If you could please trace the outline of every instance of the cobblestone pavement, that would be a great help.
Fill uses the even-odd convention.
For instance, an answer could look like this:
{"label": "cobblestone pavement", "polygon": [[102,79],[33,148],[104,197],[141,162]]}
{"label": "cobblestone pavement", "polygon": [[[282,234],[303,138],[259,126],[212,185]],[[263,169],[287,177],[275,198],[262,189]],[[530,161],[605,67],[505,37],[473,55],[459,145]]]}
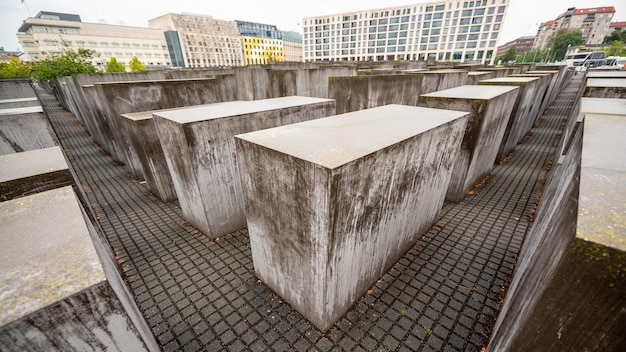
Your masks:
{"label": "cobblestone pavement", "polygon": [[323,334],[255,278],[246,228],[215,240],[209,239],[185,222],[177,203],[163,203],[149,193],[146,185],[134,179],[93,141],[75,117],[60,106],[53,95],[39,91],[42,103],[93,208],[122,270],[124,278],[163,351],[283,351],[476,351],[485,346],[530,223],[532,212],[560,137],[563,119],[570,113],[583,79],[575,76],[562,91],[529,135],[503,164],[496,166],[490,176],[459,204],[446,203],[437,222],[327,333]]}

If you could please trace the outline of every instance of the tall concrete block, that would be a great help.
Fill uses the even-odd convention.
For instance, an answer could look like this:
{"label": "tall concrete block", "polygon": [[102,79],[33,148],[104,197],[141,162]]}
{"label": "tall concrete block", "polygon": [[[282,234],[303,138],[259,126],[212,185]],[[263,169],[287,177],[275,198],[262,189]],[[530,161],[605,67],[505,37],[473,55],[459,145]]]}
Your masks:
{"label": "tall concrete block", "polygon": [[422,84],[420,90],[421,94],[426,94],[438,91],[465,85],[467,84],[468,75],[468,71],[455,69],[439,69],[435,70],[423,71],[412,70],[407,72],[412,74],[423,75]]}
{"label": "tall concrete block", "polygon": [[626,71],[606,70],[597,70],[593,69],[595,70],[588,70],[587,72],[587,76],[586,76],[588,79],[593,78],[619,78],[626,79]]}
{"label": "tall concrete block", "polygon": [[183,214],[187,221],[205,234],[213,238],[227,234],[246,227],[246,219],[241,188],[236,161],[233,136],[242,133],[329,116],[335,113],[334,101],[329,99],[313,98],[295,96],[252,101],[219,103],[207,106],[153,114],[154,121]]}
{"label": "tall concrete block", "polygon": [[417,237],[435,221],[443,203],[454,159],[458,153],[468,114],[464,112],[395,105],[380,107],[236,136],[238,160],[245,198],[255,275],[322,331],[329,329],[354,303],[405,252],[413,246]]}
{"label": "tall concrete block", "polygon": [[271,92],[271,97],[273,98],[291,96],[297,95],[297,89],[296,82],[297,70],[281,70],[271,69],[269,73]]}
{"label": "tall concrete block", "polygon": [[494,85],[515,86],[519,86],[519,92],[509,119],[506,130],[499,148],[496,158],[496,162],[500,160],[515,148],[515,147],[531,129],[536,119],[537,114],[540,107],[543,94],[539,87],[540,78],[536,77],[501,77],[492,79],[480,81],[478,85]]}
{"label": "tall concrete block", "polygon": [[626,98],[626,78],[587,78],[586,87],[584,94],[585,97],[600,98],[609,98],[622,99]]}
{"label": "tall concrete block", "polygon": [[466,193],[492,169],[514,105],[518,94],[519,87],[495,86],[473,86],[466,85],[420,96],[422,104],[427,107],[470,112],[467,125],[464,133],[459,154],[456,158],[449,186],[446,193],[446,200],[457,202],[461,201],[466,195]]}
{"label": "tall concrete block", "polygon": [[543,92],[541,98],[539,107],[536,111],[535,115],[537,119],[542,116],[548,106],[552,101],[553,89],[557,76],[554,74],[559,72],[557,71],[529,71],[523,74],[515,74],[507,76],[509,77],[536,77],[540,78],[539,86],[539,92]]}
{"label": "tall concrete block", "polygon": [[521,67],[503,66],[490,66],[486,67],[477,69],[477,71],[484,71],[493,72],[495,76],[495,78],[499,78],[509,76],[507,75],[517,74],[521,73]]}
{"label": "tall concrete block", "polygon": [[0,156],[0,201],[5,201],[41,192],[74,184],[74,178],[68,166],[64,155],[59,147],[51,147],[49,148],[39,149],[17,153],[13,153]]}
{"label": "tall concrete block", "polygon": [[124,125],[121,114],[151,110],[221,102],[222,100],[218,83],[215,79],[203,79],[187,79],[96,83],[95,86],[98,97],[97,101],[99,112],[104,118],[108,124],[113,137],[112,144],[113,148],[112,155],[120,162],[126,165],[127,170],[139,179],[144,179],[142,168]]}
{"label": "tall concrete block", "polygon": [[479,81],[488,79],[495,78],[495,74],[493,72],[489,71],[470,71],[472,72],[468,72],[467,86],[468,85],[477,85]]}
{"label": "tall concrete block", "polygon": [[403,74],[401,75],[366,75],[347,77],[330,77],[328,81],[328,95],[330,99],[335,99],[337,107],[337,114],[341,114],[390,104],[395,104],[415,106],[418,104],[423,77],[423,75]]}
{"label": "tall concrete block", "polygon": [[324,98],[329,98],[329,77],[357,76],[357,67],[354,65],[307,65],[307,67],[297,70],[296,78],[297,90],[297,95],[302,96]]}
{"label": "tall concrete block", "polygon": [[[626,164],[621,152],[626,146],[624,133],[626,126],[624,115],[609,115],[588,113],[573,136],[569,151],[578,149],[578,158],[571,161],[566,157],[564,163],[556,168],[552,180],[558,187],[547,187],[537,212],[541,217],[531,230],[529,238],[534,251],[525,248],[520,259],[524,266],[517,270],[511,288],[514,297],[505,301],[503,312],[507,316],[498,319],[489,350],[508,351],[536,350],[549,351],[579,350],[584,351],[622,351],[626,346],[624,327],[626,323],[626,302],[623,297],[626,289],[626,231],[623,200],[626,195]],[[542,204],[546,196],[550,203]],[[568,165],[567,172],[561,169]]]}
{"label": "tall concrete block", "polygon": [[4,109],[0,110],[0,155],[33,150],[44,148],[53,147],[58,145],[58,139],[45,115],[41,106],[32,106],[28,107],[24,107]]}
{"label": "tall concrete block", "polygon": [[[157,344],[138,311],[129,314],[127,309],[129,296],[120,299],[116,290],[122,279],[115,283],[108,280],[109,270],[102,264],[98,249],[104,246],[95,244],[97,236],[84,217],[81,208],[71,187],[64,187],[0,203],[0,216],[2,245],[0,249],[0,345],[3,351],[25,351],[81,350],[87,348],[100,348],[104,350],[117,350],[121,347],[139,351],[158,350]],[[140,320],[143,330],[136,325]]]}

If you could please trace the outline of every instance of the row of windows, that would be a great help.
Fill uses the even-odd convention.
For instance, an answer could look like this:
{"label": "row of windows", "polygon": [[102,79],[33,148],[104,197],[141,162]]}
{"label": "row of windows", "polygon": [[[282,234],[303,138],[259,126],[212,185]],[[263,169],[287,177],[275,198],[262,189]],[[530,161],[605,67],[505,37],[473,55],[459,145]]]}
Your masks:
{"label": "row of windows", "polygon": [[[430,50],[439,48],[443,49],[447,46],[449,49],[456,48],[473,48],[478,46],[481,47],[496,47],[496,40],[488,40],[488,38],[484,37],[480,41],[476,38],[466,39],[462,41],[453,41],[454,37],[451,37],[449,42],[446,43],[445,37],[432,37],[428,38],[422,38],[418,47],[418,41],[415,41],[415,51],[419,47],[420,50]],[[344,43],[342,44],[329,44],[310,46],[306,46],[306,51],[335,50],[336,49],[361,48],[360,43]],[[407,44],[407,39],[401,39],[397,40],[388,40],[370,41],[361,47],[365,48],[371,49],[376,48],[400,45],[402,46]],[[411,48],[412,42],[408,40],[409,48]]]}
{"label": "row of windows", "polygon": [[[424,59],[428,56],[430,58],[439,58],[439,60],[459,60],[464,59],[468,60],[488,58],[489,59],[493,56],[494,50],[467,50],[463,51],[451,51],[435,53],[409,54],[402,53],[385,56],[371,56],[363,57],[363,61],[367,60],[371,61],[375,58],[379,60],[412,59]],[[319,51],[321,52],[316,52],[312,55],[307,55],[308,58],[314,56],[319,58],[328,57],[324,60],[333,60],[332,56],[340,56],[339,52]],[[343,50],[340,55],[354,55],[367,54],[365,53],[360,53],[353,50]],[[371,51],[366,53],[369,54],[396,53],[399,51]],[[348,58],[342,58],[342,60],[346,60]],[[354,61],[354,57],[350,58]]]}
{"label": "row of windows", "polygon": [[37,26],[37,28],[38,32],[43,33],[49,33],[70,34],[80,34],[80,29],[78,28],[73,28],[55,27],[41,26]]}

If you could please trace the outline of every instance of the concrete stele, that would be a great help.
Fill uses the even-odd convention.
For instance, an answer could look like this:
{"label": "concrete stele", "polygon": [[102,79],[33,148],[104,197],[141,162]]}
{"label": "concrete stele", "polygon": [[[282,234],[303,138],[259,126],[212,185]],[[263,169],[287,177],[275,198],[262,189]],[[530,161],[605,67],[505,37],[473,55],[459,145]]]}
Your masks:
{"label": "concrete stele", "polygon": [[513,150],[516,146],[531,129],[536,119],[540,107],[544,92],[539,92],[540,77],[499,77],[478,82],[479,85],[490,85],[519,86],[520,90],[512,111],[500,148],[498,152],[496,162],[500,160]]}
{"label": "concrete stele", "polygon": [[424,105],[433,108],[447,109],[470,112],[459,155],[456,159],[450,183],[446,195],[446,200],[457,202],[463,199],[468,191],[492,169],[514,105],[519,91],[519,87],[501,86],[477,86],[467,85],[423,95],[419,98]]}
{"label": "concrete stele", "polygon": [[212,238],[222,236],[246,227],[246,219],[240,181],[238,174],[233,136],[237,134],[334,115],[336,110],[334,100],[318,98],[293,96],[260,100],[218,103],[205,106],[153,114],[156,128],[184,217],[196,228]]}
{"label": "concrete stele", "polygon": [[82,215],[78,201],[71,186],[61,188],[0,203],[0,221],[3,225],[2,230],[0,252],[0,282],[0,326],[20,318],[48,305],[61,300],[82,290],[105,280],[105,275]]}
{"label": "concrete stele", "polygon": [[253,261],[257,276],[321,330],[325,331],[350,308],[357,299],[405,252],[415,243],[416,238],[432,224],[441,208],[450,177],[453,161],[458,152],[468,114],[464,112],[397,105],[388,105],[330,117],[236,136],[238,159],[245,198]]}

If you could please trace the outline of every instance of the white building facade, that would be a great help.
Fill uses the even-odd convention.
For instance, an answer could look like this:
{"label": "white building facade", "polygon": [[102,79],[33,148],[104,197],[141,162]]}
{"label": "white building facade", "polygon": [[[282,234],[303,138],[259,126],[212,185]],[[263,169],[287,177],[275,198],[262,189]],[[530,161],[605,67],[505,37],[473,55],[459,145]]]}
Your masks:
{"label": "white building facade", "polygon": [[464,1],[449,0],[350,12],[338,14],[303,18],[303,50],[305,62],[324,61],[383,61],[406,60],[429,60],[492,63],[495,54],[510,0],[486,0]]}
{"label": "white building facade", "polygon": [[93,50],[94,54],[93,64],[97,67],[104,67],[105,62],[114,56],[117,61],[128,65],[134,55],[148,68],[169,67],[171,63],[163,31],[154,29],[128,26],[81,22],[78,15],[48,12],[41,12],[35,17],[30,17],[26,19],[18,30],[17,36],[24,52],[23,61],[32,61],[44,59],[48,55],[61,55],[65,47],[75,50],[82,48]]}

